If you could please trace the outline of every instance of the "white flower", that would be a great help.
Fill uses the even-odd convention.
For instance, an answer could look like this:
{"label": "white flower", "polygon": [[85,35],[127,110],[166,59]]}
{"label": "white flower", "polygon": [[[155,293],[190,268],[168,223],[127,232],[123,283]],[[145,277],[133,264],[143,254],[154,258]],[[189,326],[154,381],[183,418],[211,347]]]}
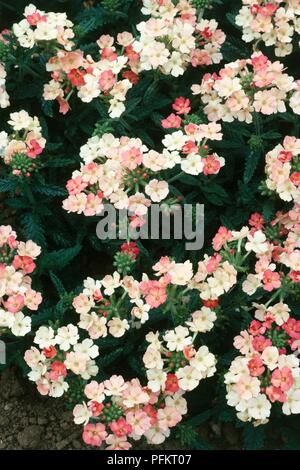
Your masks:
{"label": "white flower", "polygon": [[38,257],[40,255],[41,251],[41,247],[39,246],[31,240],[30,240],[26,242],[19,242],[18,248],[17,251],[18,255],[23,256],[28,256],[34,259]]}
{"label": "white flower", "polygon": [[249,273],[245,281],[243,282],[242,287],[243,292],[244,292],[249,295],[253,295],[256,291],[261,285],[261,282],[256,275]]}
{"label": "white flower", "polygon": [[204,306],[200,309],[202,310],[195,311],[192,315],[192,321],[186,323],[189,327],[191,332],[199,332],[203,333],[209,331],[213,328],[214,322],[216,321],[217,317],[215,312],[209,308]]}
{"label": "white flower", "polygon": [[16,336],[25,336],[31,329],[31,318],[27,316],[26,316],[21,312],[17,312],[14,316],[14,322],[11,328],[12,333]]}
{"label": "white flower", "polygon": [[5,131],[1,131],[3,132],[0,132],[0,155],[3,155],[8,144],[8,135]]}
{"label": "white flower", "polygon": [[280,326],[282,325],[288,320],[289,316],[290,309],[289,309],[288,305],[281,302],[269,307],[268,310],[273,317],[274,317],[276,324]]}
{"label": "white flower", "polygon": [[176,373],[177,378],[179,379],[178,384],[181,389],[186,391],[190,391],[194,389],[198,386],[199,382],[202,378],[202,374],[198,370],[191,366],[186,366],[184,367],[179,369]]}
{"label": "white flower", "polygon": [[182,131],[180,130],[175,132],[171,134],[167,134],[163,140],[162,142],[165,147],[170,151],[175,150],[181,150],[182,148],[185,144],[188,139],[188,136],[184,135]]}
{"label": "white flower", "polygon": [[186,157],[186,158],[182,159],[181,166],[182,171],[183,171],[188,174],[194,175],[196,176],[202,173],[204,166],[204,164],[199,154],[191,154]]}
{"label": "white flower", "polygon": [[150,344],[147,349],[143,357],[143,361],[147,369],[163,369],[163,362],[160,351],[159,349],[156,349],[154,345]]}
{"label": "white flower", "polygon": [[203,377],[212,376],[216,369],[215,368],[216,361],[215,356],[211,353],[209,351],[207,347],[208,346],[201,346],[194,357],[190,360],[190,365],[200,372],[202,376]]}
{"label": "white flower", "polygon": [[116,317],[114,317],[107,323],[109,331],[109,333],[113,336],[117,338],[122,337],[129,328],[129,324],[127,320],[125,319],[121,320],[120,318]]}
{"label": "white flower", "polygon": [[83,284],[84,286],[83,294],[88,296],[93,295],[95,291],[100,291],[101,287],[101,283],[99,280],[95,280],[90,277],[88,277],[84,282]]}
{"label": "white flower", "polygon": [[261,358],[264,363],[270,370],[274,370],[277,366],[278,363],[279,353],[277,348],[273,346],[268,346],[263,352],[261,356]]}
{"label": "white flower", "polygon": [[221,97],[227,98],[237,91],[241,90],[242,88],[240,81],[240,79],[236,77],[235,78],[225,77],[220,80],[217,80],[214,85],[214,89],[218,92]]}
{"label": "white flower", "polygon": [[0,327],[3,328],[10,328],[13,326],[14,320],[14,315],[11,313],[3,309],[0,309]]}
{"label": "white flower", "polygon": [[86,403],[83,402],[82,406],[81,404],[76,405],[73,410],[74,422],[76,424],[84,424],[84,425],[88,424],[90,417],[91,419],[92,413],[87,407]]}
{"label": "white flower", "polygon": [[16,132],[17,131],[24,129],[29,129],[32,123],[32,119],[26,111],[22,110],[23,111],[12,113],[10,115],[10,119],[8,122],[13,128]]}
{"label": "white flower", "polygon": [[80,352],[85,354],[91,358],[92,359],[94,359],[99,356],[99,349],[97,345],[95,345],[91,339],[87,338],[82,341],[82,343],[79,343],[75,344],[73,348],[75,352]]}
{"label": "white flower", "polygon": [[262,254],[266,253],[268,249],[268,245],[266,241],[266,237],[264,233],[260,230],[257,230],[254,234],[254,235],[249,234],[247,235],[248,241],[245,245],[245,248],[247,252],[252,251],[258,254]]}
{"label": "white flower", "polygon": [[48,347],[53,346],[57,343],[54,337],[54,331],[51,327],[41,326],[37,331],[34,339],[34,343],[38,344],[41,349],[46,348],[50,348]]}
{"label": "white flower", "polygon": [[184,348],[192,343],[192,339],[189,335],[189,329],[180,325],[173,330],[167,331],[164,336],[164,339],[167,343],[167,348],[171,351],[182,351]]}
{"label": "white flower", "polygon": [[296,378],[294,383],[291,389],[286,392],[287,398],[286,402],[284,404],[283,402],[282,410],[285,415],[295,414],[299,414],[300,412],[300,379]]}
{"label": "white flower", "polygon": [[171,279],[172,284],[177,285],[185,285],[190,281],[193,276],[193,268],[192,263],[188,260],[183,263],[174,263],[172,267],[169,272]]}
{"label": "white flower", "polygon": [[152,392],[159,392],[159,391],[164,389],[164,387],[167,376],[166,372],[165,372],[161,369],[149,369],[151,370],[147,370],[148,386]]}
{"label": "white flower", "polygon": [[120,274],[116,271],[112,274],[114,275],[108,275],[103,278],[101,282],[102,286],[105,288],[104,293],[104,294],[109,296],[113,294],[115,290],[116,289],[121,285]]}
{"label": "white flower", "polygon": [[70,349],[71,345],[75,345],[78,341],[79,339],[78,328],[72,324],[68,324],[70,325],[64,326],[62,327],[57,330],[57,334],[55,338],[56,339],[56,343],[60,346],[60,349],[64,351],[68,351]]}
{"label": "white flower", "polygon": [[260,394],[256,397],[254,397],[249,400],[247,404],[247,410],[249,417],[250,417],[256,420],[263,420],[267,419],[270,415],[271,408],[271,404],[270,402],[264,394]]}
{"label": "white flower", "polygon": [[65,382],[63,377],[58,377],[60,378],[56,381],[51,383],[50,385],[49,396],[50,396],[54,398],[58,398],[62,396],[69,388],[69,384],[66,382]]}
{"label": "white flower", "polygon": [[166,198],[169,192],[169,187],[167,182],[165,181],[160,181],[156,179],[152,179],[146,186],[145,189],[145,193],[150,197],[153,202],[159,202]]}

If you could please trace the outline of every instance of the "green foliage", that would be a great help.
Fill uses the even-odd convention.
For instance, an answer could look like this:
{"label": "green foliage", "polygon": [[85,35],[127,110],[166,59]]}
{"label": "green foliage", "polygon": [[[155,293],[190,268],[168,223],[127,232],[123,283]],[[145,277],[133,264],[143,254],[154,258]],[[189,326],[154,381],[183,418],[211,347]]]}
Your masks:
{"label": "green foliage", "polygon": [[[72,97],[70,101],[71,112],[64,116],[58,114],[57,103],[42,99],[43,84],[50,80],[45,68],[49,53],[38,59],[36,50],[28,50],[3,44],[0,40],[0,62],[5,63],[8,75],[7,85],[11,100],[11,108],[0,110],[1,131],[6,130],[9,112],[23,109],[39,117],[47,144],[45,150],[46,157],[41,168],[36,168],[20,153],[12,168],[21,171],[22,175],[31,172],[32,176],[19,178],[8,172],[4,164],[0,164],[0,224],[11,224],[22,239],[30,239],[42,246],[42,253],[38,260],[34,281],[43,294],[44,303],[32,318],[34,328],[50,322],[73,320],[71,306],[74,293],[88,275],[98,278],[117,269],[121,274],[149,272],[154,260],[165,254],[170,254],[180,261],[190,258],[196,266],[203,253],[186,254],[181,241],[159,242],[136,241],[140,252],[140,260],[135,261],[125,253],[117,252],[119,242],[100,241],[96,235],[97,217],[82,217],[67,213],[61,206],[67,193],[65,186],[73,170],[79,169],[79,149],[92,135],[101,137],[105,133],[141,138],[148,147],[160,151],[163,132],[161,120],[171,112],[171,104],[176,97],[182,96],[191,98],[192,110],[189,121],[198,124],[207,122],[198,99],[191,94],[190,84],[200,83],[204,73],[218,71],[220,66],[197,68],[190,67],[184,76],[175,79],[152,71],[141,73],[139,83],[129,91],[124,114],[119,119],[110,119],[105,105],[99,98],[88,105]],[[266,153],[280,143],[285,135],[299,136],[299,118],[288,112],[261,120],[256,116],[253,124],[236,122],[222,124],[223,141],[214,143],[214,148],[225,160],[225,165],[218,175],[206,177],[170,172],[170,191],[173,197],[183,197],[184,201],[205,204],[205,249],[211,249],[211,239],[220,225],[236,230],[246,223],[252,212],[261,212],[266,222],[272,221],[281,206],[262,180]],[[214,448],[214,444],[201,437],[200,428],[213,419],[219,423],[236,423],[235,413],[226,404],[223,382],[224,374],[236,353],[232,347],[233,339],[248,323],[251,316],[243,307],[245,300],[242,293],[230,292],[229,298],[222,305],[218,317],[215,336],[209,337],[211,351],[218,353],[218,379],[212,383],[209,393],[200,386],[196,393],[188,398],[190,414],[186,421],[177,428],[174,434],[184,447],[201,450]],[[96,58],[95,41],[103,34],[116,34],[125,30],[136,34],[136,22],[141,20],[140,8],[134,0],[110,0],[87,2],[80,0],[36,0],[34,5],[45,10],[64,11],[75,24],[76,46]],[[127,376],[140,375],[142,366],[137,351],[142,355],[145,349],[143,327],[121,341],[105,338],[99,344],[101,355],[99,378],[105,378],[113,371]],[[241,40],[241,32],[234,21],[241,2],[234,0],[192,0],[198,14],[205,8],[205,17],[216,19],[227,36],[222,52],[223,64],[251,56],[252,47]],[[274,421],[280,432],[274,443],[269,437],[268,427],[240,424],[243,448],[254,450],[270,447],[300,450],[299,421],[272,417],[270,427]],[[183,323],[194,309],[193,298],[187,306],[172,299],[171,315],[165,315],[161,310],[154,313],[148,321],[152,331]],[[0,30],[21,19],[24,7],[31,2],[24,0],[0,2]],[[9,363],[24,367],[23,352],[26,345],[21,341],[10,341],[8,347]],[[74,405],[82,400],[83,383],[70,381],[70,402]],[[284,65],[298,78],[299,51],[284,59]],[[299,303],[299,291],[291,294],[297,307]],[[203,402],[209,403],[203,412]],[[268,49],[269,58],[274,58]]]}

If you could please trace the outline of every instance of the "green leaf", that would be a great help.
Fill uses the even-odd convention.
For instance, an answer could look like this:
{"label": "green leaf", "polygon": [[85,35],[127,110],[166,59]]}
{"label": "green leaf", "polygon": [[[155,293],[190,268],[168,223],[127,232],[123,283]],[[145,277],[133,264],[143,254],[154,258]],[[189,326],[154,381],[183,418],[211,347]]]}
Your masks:
{"label": "green leaf", "polygon": [[223,187],[216,183],[211,183],[201,187],[203,193],[208,201],[215,205],[220,206],[224,205],[225,203],[229,201],[229,197],[227,193],[224,189]]}
{"label": "green leaf", "polygon": [[244,171],[243,180],[245,184],[249,183],[251,180],[254,174],[259,162],[260,158],[260,154],[257,152],[250,152],[246,157],[245,167]]}
{"label": "green leaf", "polygon": [[41,271],[43,272],[47,270],[51,270],[55,271],[60,270],[70,263],[70,261],[76,257],[81,250],[82,246],[78,244],[73,247],[59,250],[50,252],[45,254],[42,258],[39,266]]}
{"label": "green leaf", "polygon": [[66,189],[59,186],[51,185],[34,185],[32,188],[33,191],[44,195],[49,197],[66,196],[67,196],[68,193]]}
{"label": "green leaf", "polygon": [[249,424],[245,426],[243,434],[244,444],[244,448],[247,450],[258,450],[263,448],[265,442],[266,434],[265,430],[263,426],[254,427],[252,424]]}
{"label": "green leaf", "polygon": [[13,179],[4,179],[0,180],[0,192],[14,192],[16,189],[17,185],[17,181]]}
{"label": "green leaf", "polygon": [[34,241],[38,244],[43,247],[46,245],[46,240],[42,222],[40,218],[37,214],[31,212],[27,212],[21,216],[21,222],[23,229],[25,235],[27,239],[30,239]]}
{"label": "green leaf", "polygon": [[60,297],[64,296],[66,293],[66,291],[61,281],[58,276],[54,274],[54,273],[50,271],[50,277]]}

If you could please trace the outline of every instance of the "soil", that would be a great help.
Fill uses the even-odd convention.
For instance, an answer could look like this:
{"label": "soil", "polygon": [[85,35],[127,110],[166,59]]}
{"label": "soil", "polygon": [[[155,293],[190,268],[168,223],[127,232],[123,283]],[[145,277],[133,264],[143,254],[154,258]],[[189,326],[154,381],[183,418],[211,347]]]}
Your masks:
{"label": "soil", "polygon": [[60,450],[67,449],[84,449],[86,448],[81,439],[81,426],[76,426],[73,422],[71,411],[66,411],[66,405],[63,400],[59,399],[55,400],[50,398],[40,396],[26,381],[19,377],[14,369],[7,369],[0,375],[0,449],[11,450],[39,449],[44,450],[50,449],[52,450],[56,449]]}
{"label": "soil", "polygon": [[[81,437],[82,427],[74,424],[71,410],[66,412],[66,403],[62,398],[56,399],[41,396],[29,382],[21,377],[16,369],[11,368],[3,371],[0,375],[0,450],[91,450],[83,442]],[[240,444],[240,438],[238,432],[229,422],[221,426],[217,423],[207,423],[198,429],[199,437],[212,444],[215,448],[238,449]],[[188,450],[175,440],[168,440],[164,445],[159,446],[159,450]],[[154,447],[138,444],[135,450],[154,449]]]}

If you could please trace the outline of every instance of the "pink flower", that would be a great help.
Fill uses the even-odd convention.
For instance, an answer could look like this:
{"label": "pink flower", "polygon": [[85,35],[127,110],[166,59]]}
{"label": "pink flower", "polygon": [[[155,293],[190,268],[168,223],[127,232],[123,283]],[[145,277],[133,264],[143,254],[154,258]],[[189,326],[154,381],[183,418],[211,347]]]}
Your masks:
{"label": "pink flower", "polygon": [[162,429],[167,429],[173,427],[174,427],[182,420],[182,416],[180,412],[175,408],[170,406],[166,406],[165,408],[161,409],[158,410],[157,417],[159,425]]}
{"label": "pink flower", "polygon": [[218,267],[222,259],[222,258],[219,254],[215,254],[215,255],[210,257],[207,262],[206,265],[207,272],[210,274],[214,272]]}
{"label": "pink flower", "polygon": [[107,70],[100,73],[99,84],[101,89],[103,92],[107,92],[112,89],[117,80],[117,79],[112,70]]}
{"label": "pink flower", "polygon": [[258,213],[253,213],[250,217],[248,222],[251,227],[255,227],[257,230],[261,230],[263,227],[264,223],[264,219],[262,215]]}
{"label": "pink flower", "polygon": [[257,377],[263,374],[265,370],[265,366],[264,366],[262,361],[260,357],[258,356],[254,356],[253,358],[248,361],[248,368],[251,376]]}
{"label": "pink flower", "polygon": [[232,235],[231,233],[226,227],[222,226],[221,226],[216,234],[213,239],[213,246],[214,250],[218,251],[224,246],[227,241],[231,239]]}
{"label": "pink flower", "polygon": [[166,302],[167,298],[167,294],[165,286],[161,285],[163,284],[158,281],[154,281],[150,280],[149,281],[145,281],[141,282],[139,286],[141,291],[145,296],[146,303],[152,307],[152,308],[156,308]]}
{"label": "pink flower", "polygon": [[268,269],[264,272],[263,277],[263,281],[264,285],[263,287],[266,291],[270,292],[274,289],[279,288],[281,285],[280,275],[276,272],[274,272],[269,269]]}
{"label": "pink flower", "polygon": [[298,187],[299,185],[300,187],[300,172],[293,172],[290,176],[290,180],[294,185]]}
{"label": "pink flower", "polygon": [[69,194],[73,195],[81,193],[88,185],[88,183],[83,181],[81,176],[77,175],[75,178],[68,180],[66,187],[69,193]]}
{"label": "pink flower", "polygon": [[275,402],[277,401],[282,403],[286,402],[287,398],[286,395],[282,389],[277,387],[272,386],[268,386],[265,391],[270,401],[274,403]]}
{"label": "pink flower", "polygon": [[261,352],[269,346],[272,346],[272,341],[269,339],[261,335],[254,337],[252,341],[252,345],[255,350],[259,352]]}
{"label": "pink flower", "polygon": [[59,381],[57,380],[61,377],[66,377],[67,375],[67,371],[66,367],[64,363],[59,361],[55,361],[51,364],[50,369],[51,369],[49,375],[49,376],[52,381]]}
{"label": "pink flower", "polygon": [[51,359],[55,357],[57,353],[57,349],[52,345],[47,348],[45,348],[42,350],[43,354],[46,358]]}
{"label": "pink flower", "polygon": [[21,269],[27,274],[28,274],[32,273],[35,269],[36,266],[32,258],[28,256],[22,256],[16,255],[12,263],[13,267],[17,270],[17,269]]}
{"label": "pink flower", "polygon": [[68,113],[71,108],[70,107],[69,103],[63,98],[59,96],[55,99],[58,101],[59,107],[59,112],[64,115]]}
{"label": "pink flower", "polygon": [[204,175],[216,174],[219,172],[221,165],[220,161],[213,155],[210,155],[205,158],[202,158],[202,161],[204,165],[203,171]]}
{"label": "pink flower", "polygon": [[256,321],[258,320],[253,320],[250,324],[249,329],[249,333],[253,336],[254,336],[266,333],[265,332],[265,329],[261,323],[262,322]]}
{"label": "pink flower", "polygon": [[292,152],[284,150],[282,150],[277,157],[280,162],[285,163],[289,162],[292,158],[293,156]]}
{"label": "pink flower", "polygon": [[28,147],[26,152],[27,156],[31,158],[35,158],[35,157],[43,152],[43,148],[40,145],[37,140],[33,139],[28,142],[27,145]]}
{"label": "pink flower", "polygon": [[46,16],[42,15],[41,14],[39,11],[35,11],[35,12],[31,14],[26,16],[26,19],[28,23],[32,26],[36,26],[38,23],[42,22],[46,22],[47,20]]}
{"label": "pink flower", "polygon": [[93,417],[98,417],[101,413],[103,409],[104,405],[103,404],[96,401],[92,401],[88,403],[90,404],[88,405]]}
{"label": "pink flower", "polygon": [[183,97],[178,97],[180,98],[176,98],[175,102],[172,104],[172,108],[176,111],[176,114],[187,114],[189,113],[191,109],[190,104],[190,100]]}
{"label": "pink flower", "polygon": [[287,334],[293,339],[300,339],[300,321],[293,318],[289,318],[286,323],[283,324],[282,327]]}
{"label": "pink flower", "polygon": [[74,68],[67,73],[67,77],[70,81],[73,86],[78,87],[83,86],[85,83],[84,76],[86,73],[87,72]]}
{"label": "pink flower", "polygon": [[180,128],[181,124],[181,120],[180,116],[175,115],[177,114],[171,113],[167,118],[163,119],[161,123],[163,128],[167,129],[172,128],[176,128],[176,129]]}
{"label": "pink flower", "polygon": [[185,143],[186,144],[182,147],[181,151],[185,154],[189,154],[193,153],[197,154],[198,152],[198,147],[196,143],[194,141],[190,140]]}
{"label": "pink flower", "polygon": [[84,426],[83,436],[82,436],[85,443],[90,445],[99,447],[106,438],[107,437],[107,433],[105,429],[105,427],[102,423],[92,424],[90,423]]}
{"label": "pink flower", "polygon": [[126,415],[126,421],[131,425],[132,431],[135,435],[140,436],[142,436],[151,426],[151,420],[147,413],[145,411],[141,410],[137,410],[133,411],[129,411]]}
{"label": "pink flower", "polygon": [[273,371],[271,378],[271,382],[274,387],[276,387],[280,388],[284,392],[289,390],[292,386],[294,382],[294,379],[292,375],[291,369],[288,367],[284,367],[281,369],[278,368]]}
{"label": "pink flower", "polygon": [[124,151],[121,155],[121,164],[130,170],[134,170],[139,165],[142,163],[142,154],[140,150],[140,149],[133,147],[128,150]]}
{"label": "pink flower", "polygon": [[12,313],[16,313],[20,311],[23,308],[24,304],[24,299],[23,295],[19,294],[11,296],[10,296],[4,304],[5,309]]}
{"label": "pink flower", "polygon": [[116,421],[114,421],[109,424],[109,426],[112,432],[118,437],[122,437],[128,435],[132,432],[132,427],[124,418],[120,418]]}
{"label": "pink flower", "polygon": [[127,440],[126,436],[120,437],[115,436],[114,434],[110,434],[106,439],[106,443],[109,444],[107,448],[105,449],[110,450],[128,450],[132,447],[130,443]]}
{"label": "pink flower", "polygon": [[292,281],[296,283],[296,282],[299,283],[300,281],[300,271],[292,271],[289,273],[289,277],[293,280]]}
{"label": "pink flower", "polygon": [[35,311],[39,309],[38,308],[42,301],[42,296],[40,292],[36,292],[36,291],[32,289],[28,289],[25,294],[25,303],[26,307],[30,309]]}

